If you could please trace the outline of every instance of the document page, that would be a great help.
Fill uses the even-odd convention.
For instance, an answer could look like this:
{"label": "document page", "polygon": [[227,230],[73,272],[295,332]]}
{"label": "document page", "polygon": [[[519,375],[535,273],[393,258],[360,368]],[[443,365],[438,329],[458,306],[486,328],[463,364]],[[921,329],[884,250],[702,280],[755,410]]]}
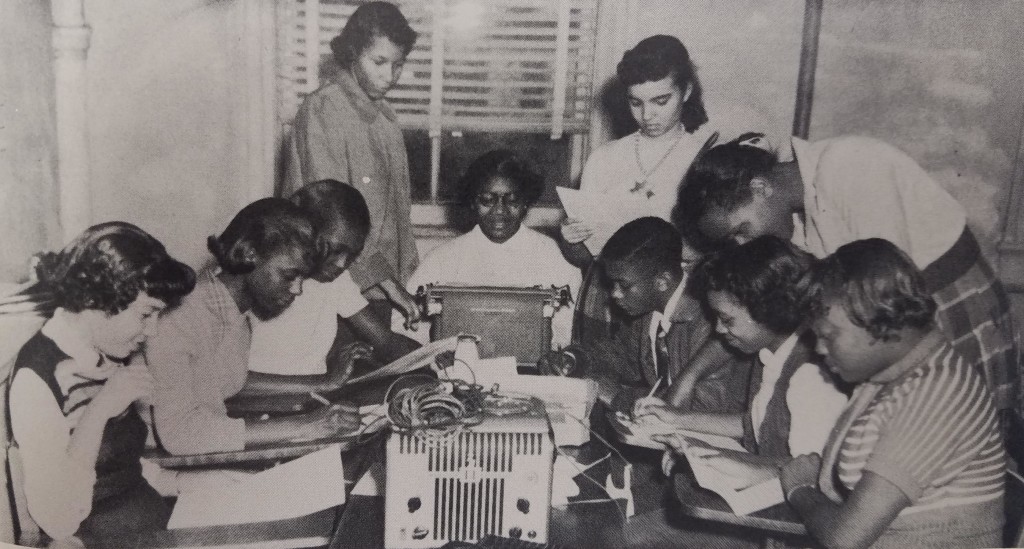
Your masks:
{"label": "document page", "polygon": [[616,197],[612,199],[606,194],[589,192],[563,187],[555,187],[567,216],[585,222],[593,231],[593,235],[583,243],[594,256],[599,255],[607,240],[623,225],[638,218],[652,215],[649,204],[645,200]]}
{"label": "document page", "polygon": [[296,518],[343,504],[346,500],[344,475],[339,445],[334,445],[257,474],[241,478],[236,482],[214,483],[202,488],[180,494],[167,527],[173,529],[232,524],[244,524]]}
{"label": "document page", "polygon": [[[704,464],[703,460],[687,453],[687,459],[697,481],[701,487],[714,491],[724,499],[736,515],[747,515],[783,502],[784,496],[780,482],[777,477],[738,490],[735,488],[737,480],[708,465]],[[682,431],[683,436],[704,442],[709,445],[728,450],[745,451],[738,441],[730,438],[690,431]]]}

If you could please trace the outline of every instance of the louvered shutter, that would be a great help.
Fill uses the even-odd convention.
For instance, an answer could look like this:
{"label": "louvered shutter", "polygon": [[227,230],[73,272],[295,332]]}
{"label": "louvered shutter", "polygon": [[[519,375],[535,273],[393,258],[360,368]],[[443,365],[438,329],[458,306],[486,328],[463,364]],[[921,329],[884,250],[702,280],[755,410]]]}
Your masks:
{"label": "louvered shutter", "polygon": [[[408,59],[400,81],[387,97],[405,128],[438,131],[494,131],[549,132],[554,136],[588,131],[591,102],[594,43],[597,9],[597,0],[407,0],[396,3],[420,36]],[[289,125],[304,95],[316,89],[334,69],[328,42],[338,34],[361,0],[288,0],[281,3],[279,34],[279,112],[282,124]]]}

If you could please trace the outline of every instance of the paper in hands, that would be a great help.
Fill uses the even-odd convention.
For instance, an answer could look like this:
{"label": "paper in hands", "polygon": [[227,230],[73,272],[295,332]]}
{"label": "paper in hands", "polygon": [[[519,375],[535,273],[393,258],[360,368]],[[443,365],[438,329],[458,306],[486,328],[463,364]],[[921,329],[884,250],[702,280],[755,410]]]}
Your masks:
{"label": "paper in hands", "polygon": [[568,217],[582,221],[594,232],[584,243],[593,256],[599,255],[607,240],[623,225],[638,218],[653,215],[650,204],[645,200],[638,198],[626,198],[556,186],[557,194]]}
{"label": "paper in hands", "polygon": [[[697,444],[693,446],[684,446],[684,452],[697,483],[702,487],[713,491],[723,498],[736,515],[747,515],[783,502],[784,496],[780,482],[777,477],[751,485],[746,479],[733,478],[704,462],[702,456],[705,454]],[[691,431],[680,431],[683,436],[718,448],[742,452],[746,451],[735,439]],[[736,489],[736,486],[748,486],[741,489]]]}

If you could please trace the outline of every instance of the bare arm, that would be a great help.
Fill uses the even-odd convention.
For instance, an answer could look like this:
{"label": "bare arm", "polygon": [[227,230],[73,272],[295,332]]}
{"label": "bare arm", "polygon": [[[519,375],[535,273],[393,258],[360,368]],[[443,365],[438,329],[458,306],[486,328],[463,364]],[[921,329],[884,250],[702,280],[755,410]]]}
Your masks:
{"label": "bare arm", "polygon": [[375,359],[382,364],[390,363],[420,347],[419,343],[408,337],[392,332],[390,327],[383,324],[367,307],[356,314],[346,319],[350,324],[354,332],[361,340],[369,342],[373,347],[373,354]]}
{"label": "bare arm", "polygon": [[817,481],[822,464],[821,457],[816,454],[805,454],[788,461],[779,471],[781,484],[790,504],[798,511],[811,535],[827,548],[865,548],[871,546],[889,526],[899,513],[911,503],[907,495],[894,484],[870,471],[865,471],[850,496],[843,503],[836,503],[817,489]]}
{"label": "bare arm", "polygon": [[865,471],[856,488],[844,503],[836,504],[818,490],[809,488],[795,490],[790,497],[790,504],[799,512],[810,534],[828,548],[867,548],[886,530],[902,509],[910,505],[908,497],[893,484],[872,472]]}
{"label": "bare arm", "polygon": [[690,408],[694,389],[698,381],[732,357],[718,338],[711,337],[698,350],[678,379],[672,385],[666,399],[667,403],[671,406],[685,410]]}

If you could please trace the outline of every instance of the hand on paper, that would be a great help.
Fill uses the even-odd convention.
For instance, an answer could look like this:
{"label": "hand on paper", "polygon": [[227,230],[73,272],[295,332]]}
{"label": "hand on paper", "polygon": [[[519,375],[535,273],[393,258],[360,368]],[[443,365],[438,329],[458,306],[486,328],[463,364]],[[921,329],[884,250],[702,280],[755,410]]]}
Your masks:
{"label": "hand on paper", "polygon": [[792,489],[802,485],[807,485],[816,486],[819,473],[822,463],[822,458],[817,453],[812,454],[806,454],[795,457],[780,468],[779,475],[781,483],[784,493],[788,493]]}
{"label": "hand on paper", "polygon": [[636,409],[634,406],[634,415],[640,422],[644,416],[652,416],[658,420],[665,423],[683,428],[687,427],[686,416],[688,415],[676,408],[668,406],[663,402],[660,404],[652,401],[659,400],[655,397],[648,397],[645,399],[639,399],[638,402],[646,400],[647,401],[643,408],[642,413],[636,415]]}
{"label": "hand on paper", "polygon": [[155,386],[155,381],[145,366],[141,364],[133,364],[128,366],[118,368],[116,372],[108,378],[103,387],[89,405],[98,409],[104,417],[112,418],[118,416],[134,401],[148,397],[152,394]]}
{"label": "hand on paper", "polygon": [[342,387],[352,374],[354,369],[354,364],[356,360],[368,360],[372,359],[373,347],[363,342],[356,342],[343,346],[338,350],[332,349],[328,355],[326,360],[328,371],[328,377],[330,384],[336,387]]}
{"label": "hand on paper", "polygon": [[593,234],[593,230],[583,221],[572,218],[565,218],[560,226],[560,231],[563,238],[568,244],[578,244],[590,238]]}
{"label": "hand on paper", "polygon": [[342,402],[327,406],[302,416],[303,423],[300,427],[300,432],[296,440],[313,440],[327,438],[352,432],[360,427],[361,422],[357,407],[351,404]]}

